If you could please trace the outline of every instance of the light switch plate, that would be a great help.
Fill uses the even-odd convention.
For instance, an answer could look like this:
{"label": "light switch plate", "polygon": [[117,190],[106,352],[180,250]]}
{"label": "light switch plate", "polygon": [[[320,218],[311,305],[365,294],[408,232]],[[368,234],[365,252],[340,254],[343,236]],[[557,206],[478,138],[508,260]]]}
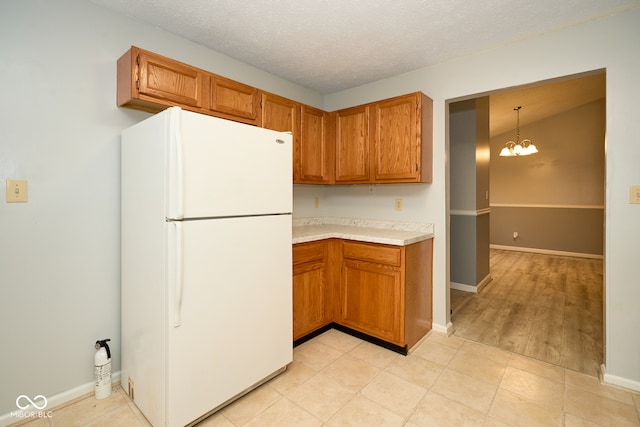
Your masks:
{"label": "light switch plate", "polygon": [[629,199],[629,203],[634,204],[640,204],[640,185],[638,186],[631,186],[630,189]]}
{"label": "light switch plate", "polygon": [[6,203],[23,203],[27,202],[27,180],[11,180],[9,178],[6,182]]}

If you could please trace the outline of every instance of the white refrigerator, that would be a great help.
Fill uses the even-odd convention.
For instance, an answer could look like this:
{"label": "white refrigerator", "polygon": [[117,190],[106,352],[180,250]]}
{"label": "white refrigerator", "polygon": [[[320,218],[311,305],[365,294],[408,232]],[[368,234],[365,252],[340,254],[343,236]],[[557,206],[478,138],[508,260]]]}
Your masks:
{"label": "white refrigerator", "polygon": [[195,113],[172,107],[123,131],[121,141],[121,275],[121,385],[153,426],[177,427],[191,424],[281,372],[292,359],[292,260],[291,247],[292,175],[292,136],[288,133],[277,132]]}

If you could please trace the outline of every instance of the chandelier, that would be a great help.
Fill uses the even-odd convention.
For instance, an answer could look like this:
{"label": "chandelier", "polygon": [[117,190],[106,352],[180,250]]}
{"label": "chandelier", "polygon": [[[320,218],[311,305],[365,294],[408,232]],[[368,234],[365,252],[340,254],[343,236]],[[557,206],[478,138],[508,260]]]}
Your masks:
{"label": "chandelier", "polygon": [[508,157],[513,156],[523,156],[533,154],[538,152],[537,147],[532,143],[530,139],[526,139],[520,140],[519,125],[519,111],[523,107],[519,106],[514,108],[514,112],[515,110],[517,115],[516,137],[516,141],[508,141],[505,146],[501,151],[499,155]]}

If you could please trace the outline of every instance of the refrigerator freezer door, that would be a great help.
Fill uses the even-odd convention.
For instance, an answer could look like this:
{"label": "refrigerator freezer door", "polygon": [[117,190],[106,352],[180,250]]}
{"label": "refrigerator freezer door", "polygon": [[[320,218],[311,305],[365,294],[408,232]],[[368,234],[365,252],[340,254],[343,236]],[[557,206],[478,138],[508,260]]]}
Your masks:
{"label": "refrigerator freezer door", "polygon": [[[175,231],[182,234],[182,251],[171,248],[181,239],[170,237],[168,254],[181,253],[182,263],[182,287],[178,291],[173,283],[168,285],[167,353],[167,426],[183,426],[247,389],[292,361],[292,326],[291,215],[270,216],[184,221]],[[172,312],[177,303],[180,313],[178,327]],[[168,277],[175,277],[175,266],[171,262]]]}
{"label": "refrigerator freezer door", "polygon": [[218,217],[292,212],[292,136],[287,133],[277,132],[231,121],[185,111],[178,108],[171,108],[166,112],[171,115],[168,136],[169,193],[167,217],[173,219]]}

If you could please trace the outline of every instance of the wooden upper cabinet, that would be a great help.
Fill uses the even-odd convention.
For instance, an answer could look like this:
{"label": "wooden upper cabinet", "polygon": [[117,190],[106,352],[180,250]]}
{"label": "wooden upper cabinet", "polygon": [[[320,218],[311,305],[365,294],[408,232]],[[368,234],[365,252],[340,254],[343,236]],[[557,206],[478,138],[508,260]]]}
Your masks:
{"label": "wooden upper cabinet", "polygon": [[309,106],[301,105],[301,127],[299,143],[294,150],[294,183],[304,183],[327,184],[333,182],[334,158],[334,136],[335,130],[329,113]]}
{"label": "wooden upper cabinet", "polygon": [[218,114],[214,115],[232,120],[255,125],[260,125],[259,105],[260,101],[258,89],[232,80],[218,75],[209,74],[209,83],[210,92],[208,108]]}
{"label": "wooden upper cabinet", "polygon": [[300,104],[286,98],[266,92],[261,92],[261,127],[282,132],[288,131],[293,133],[295,140],[295,135],[299,135],[300,131]]}
{"label": "wooden upper cabinet", "polygon": [[117,105],[156,113],[170,106],[178,106],[188,110],[254,125],[260,125],[259,102],[260,102],[258,89],[157,54],[133,46],[117,61]]}
{"label": "wooden upper cabinet", "polygon": [[418,92],[373,103],[371,120],[372,126],[372,158],[373,182],[431,182],[432,172],[431,144],[432,132],[431,123],[432,101],[423,94]]}
{"label": "wooden upper cabinet", "polygon": [[295,183],[297,174],[296,161],[296,151],[300,143],[300,111],[301,107],[299,103],[267,92],[261,92],[261,99],[260,103],[261,109],[261,126],[264,128],[284,132],[291,132],[293,144],[293,180]]}
{"label": "wooden upper cabinet", "polygon": [[192,110],[202,109],[206,82],[206,75],[204,71],[180,62],[132,46],[118,61],[117,66],[118,77],[117,90],[117,105],[129,107],[151,112],[157,112],[169,106],[179,105]]}
{"label": "wooden upper cabinet", "polygon": [[160,55],[132,46],[117,62],[117,105],[156,113],[170,106],[178,106],[187,110],[280,131],[291,131],[293,136],[293,182],[313,184],[401,183],[432,182],[432,99],[419,92],[328,113]]}
{"label": "wooden upper cabinet", "polygon": [[345,109],[337,111],[335,117],[335,183],[361,183],[370,181],[370,166],[369,162],[370,148],[369,123],[369,105],[364,105]]}

